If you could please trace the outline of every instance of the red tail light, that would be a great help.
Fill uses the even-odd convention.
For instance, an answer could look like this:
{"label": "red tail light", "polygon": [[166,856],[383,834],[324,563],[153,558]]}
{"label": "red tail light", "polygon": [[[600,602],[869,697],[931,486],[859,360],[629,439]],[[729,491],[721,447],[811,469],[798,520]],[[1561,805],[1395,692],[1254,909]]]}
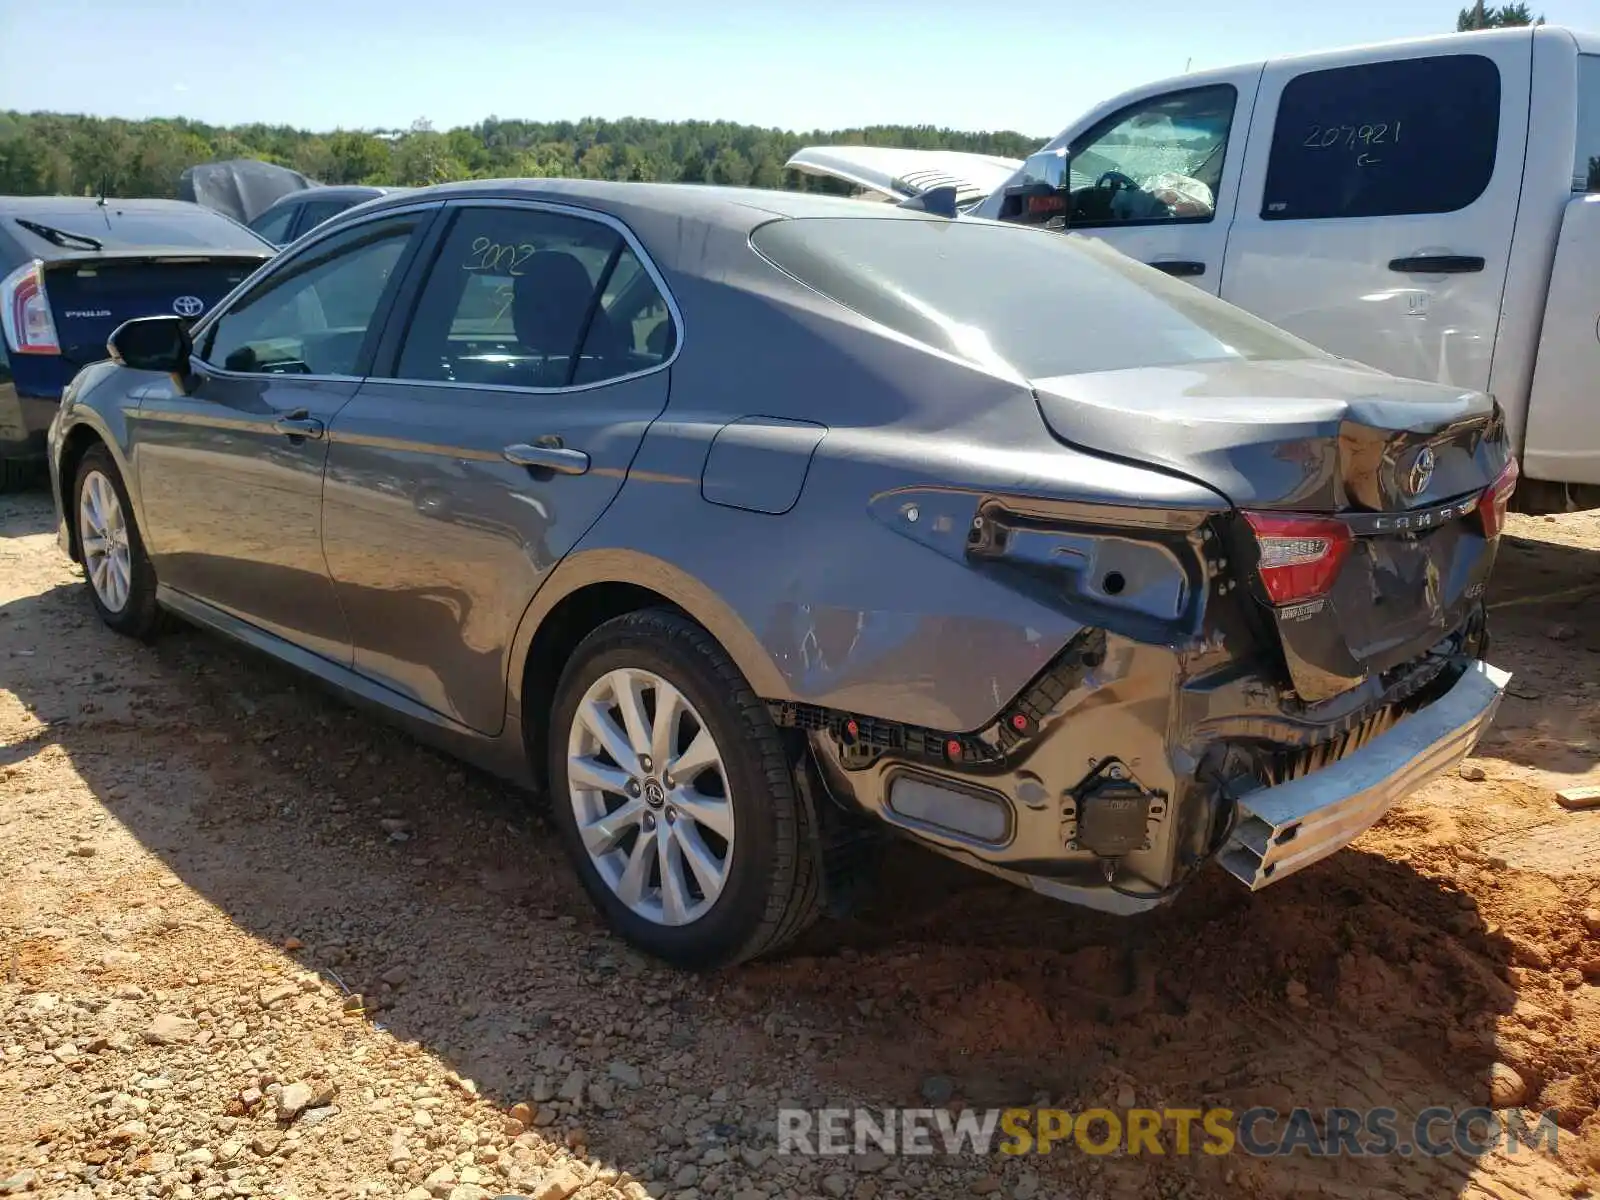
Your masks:
{"label": "red tail light", "polygon": [[1515,458],[1511,458],[1496,478],[1480,497],[1477,507],[1486,539],[1495,537],[1503,530],[1508,504],[1519,478],[1519,468]]}
{"label": "red tail light", "polygon": [[1275,605],[1305,600],[1322,595],[1330,589],[1352,544],[1349,528],[1341,520],[1245,511],[1244,516],[1254,532],[1260,552],[1258,571],[1270,601]]}
{"label": "red tail light", "polygon": [[34,260],[13,271],[0,282],[0,327],[13,353],[21,354],[59,354],[58,340],[45,290],[41,262]]}

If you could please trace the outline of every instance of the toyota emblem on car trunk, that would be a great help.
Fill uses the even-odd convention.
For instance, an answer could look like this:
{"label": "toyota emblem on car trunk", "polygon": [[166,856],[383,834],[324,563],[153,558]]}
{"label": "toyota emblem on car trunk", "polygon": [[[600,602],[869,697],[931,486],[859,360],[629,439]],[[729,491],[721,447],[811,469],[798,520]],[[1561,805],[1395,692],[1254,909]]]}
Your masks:
{"label": "toyota emblem on car trunk", "polygon": [[176,314],[186,318],[192,318],[199,315],[203,311],[204,303],[200,298],[190,295],[183,295],[173,300],[173,309]]}
{"label": "toyota emblem on car trunk", "polygon": [[1431,447],[1424,446],[1418,453],[1406,478],[1406,486],[1409,493],[1414,496],[1421,494],[1428,487],[1435,469],[1435,455]]}

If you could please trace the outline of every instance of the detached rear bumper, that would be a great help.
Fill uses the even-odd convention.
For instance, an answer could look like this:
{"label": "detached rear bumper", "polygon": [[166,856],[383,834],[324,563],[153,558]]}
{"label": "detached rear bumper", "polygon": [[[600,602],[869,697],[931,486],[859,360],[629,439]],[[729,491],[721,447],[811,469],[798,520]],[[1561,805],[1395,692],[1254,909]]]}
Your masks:
{"label": "detached rear bumper", "polygon": [[1455,765],[1468,754],[1493,719],[1511,674],[1479,660],[1439,700],[1407,717],[1348,757],[1293,781],[1249,793],[1242,800],[1234,831],[1217,859],[1223,867],[1255,891],[1339,850],[1380,819],[1395,803]]}

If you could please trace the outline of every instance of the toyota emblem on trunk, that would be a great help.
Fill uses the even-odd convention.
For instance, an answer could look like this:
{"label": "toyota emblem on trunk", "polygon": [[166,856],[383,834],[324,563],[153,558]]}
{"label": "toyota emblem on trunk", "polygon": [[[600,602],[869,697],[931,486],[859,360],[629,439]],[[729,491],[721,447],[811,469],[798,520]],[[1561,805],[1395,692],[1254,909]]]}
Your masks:
{"label": "toyota emblem on trunk", "polygon": [[1417,454],[1405,481],[1408,492],[1413,496],[1419,495],[1428,487],[1435,469],[1435,455],[1431,447],[1424,446]]}
{"label": "toyota emblem on trunk", "polygon": [[192,318],[199,315],[203,311],[204,303],[200,298],[190,295],[183,295],[173,300],[173,309],[176,314],[186,318]]}

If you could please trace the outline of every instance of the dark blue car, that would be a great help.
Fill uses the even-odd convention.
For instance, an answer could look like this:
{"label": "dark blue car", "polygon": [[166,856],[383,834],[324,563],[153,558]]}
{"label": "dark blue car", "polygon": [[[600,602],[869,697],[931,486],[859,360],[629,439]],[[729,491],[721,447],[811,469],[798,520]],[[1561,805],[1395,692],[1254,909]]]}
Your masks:
{"label": "dark blue car", "polygon": [[407,192],[413,189],[362,185],[339,185],[335,186],[318,186],[291,192],[277,200],[249,221],[249,228],[276,246],[284,246],[328,220],[354,206],[382,196]]}
{"label": "dark blue car", "polygon": [[197,204],[166,200],[104,200],[69,197],[0,197],[0,490],[22,485],[45,454],[45,435],[64,387],[82,366],[107,357],[106,339],[117,326],[131,317],[170,313],[192,320],[202,315],[275,252],[274,247],[232,219]]}

